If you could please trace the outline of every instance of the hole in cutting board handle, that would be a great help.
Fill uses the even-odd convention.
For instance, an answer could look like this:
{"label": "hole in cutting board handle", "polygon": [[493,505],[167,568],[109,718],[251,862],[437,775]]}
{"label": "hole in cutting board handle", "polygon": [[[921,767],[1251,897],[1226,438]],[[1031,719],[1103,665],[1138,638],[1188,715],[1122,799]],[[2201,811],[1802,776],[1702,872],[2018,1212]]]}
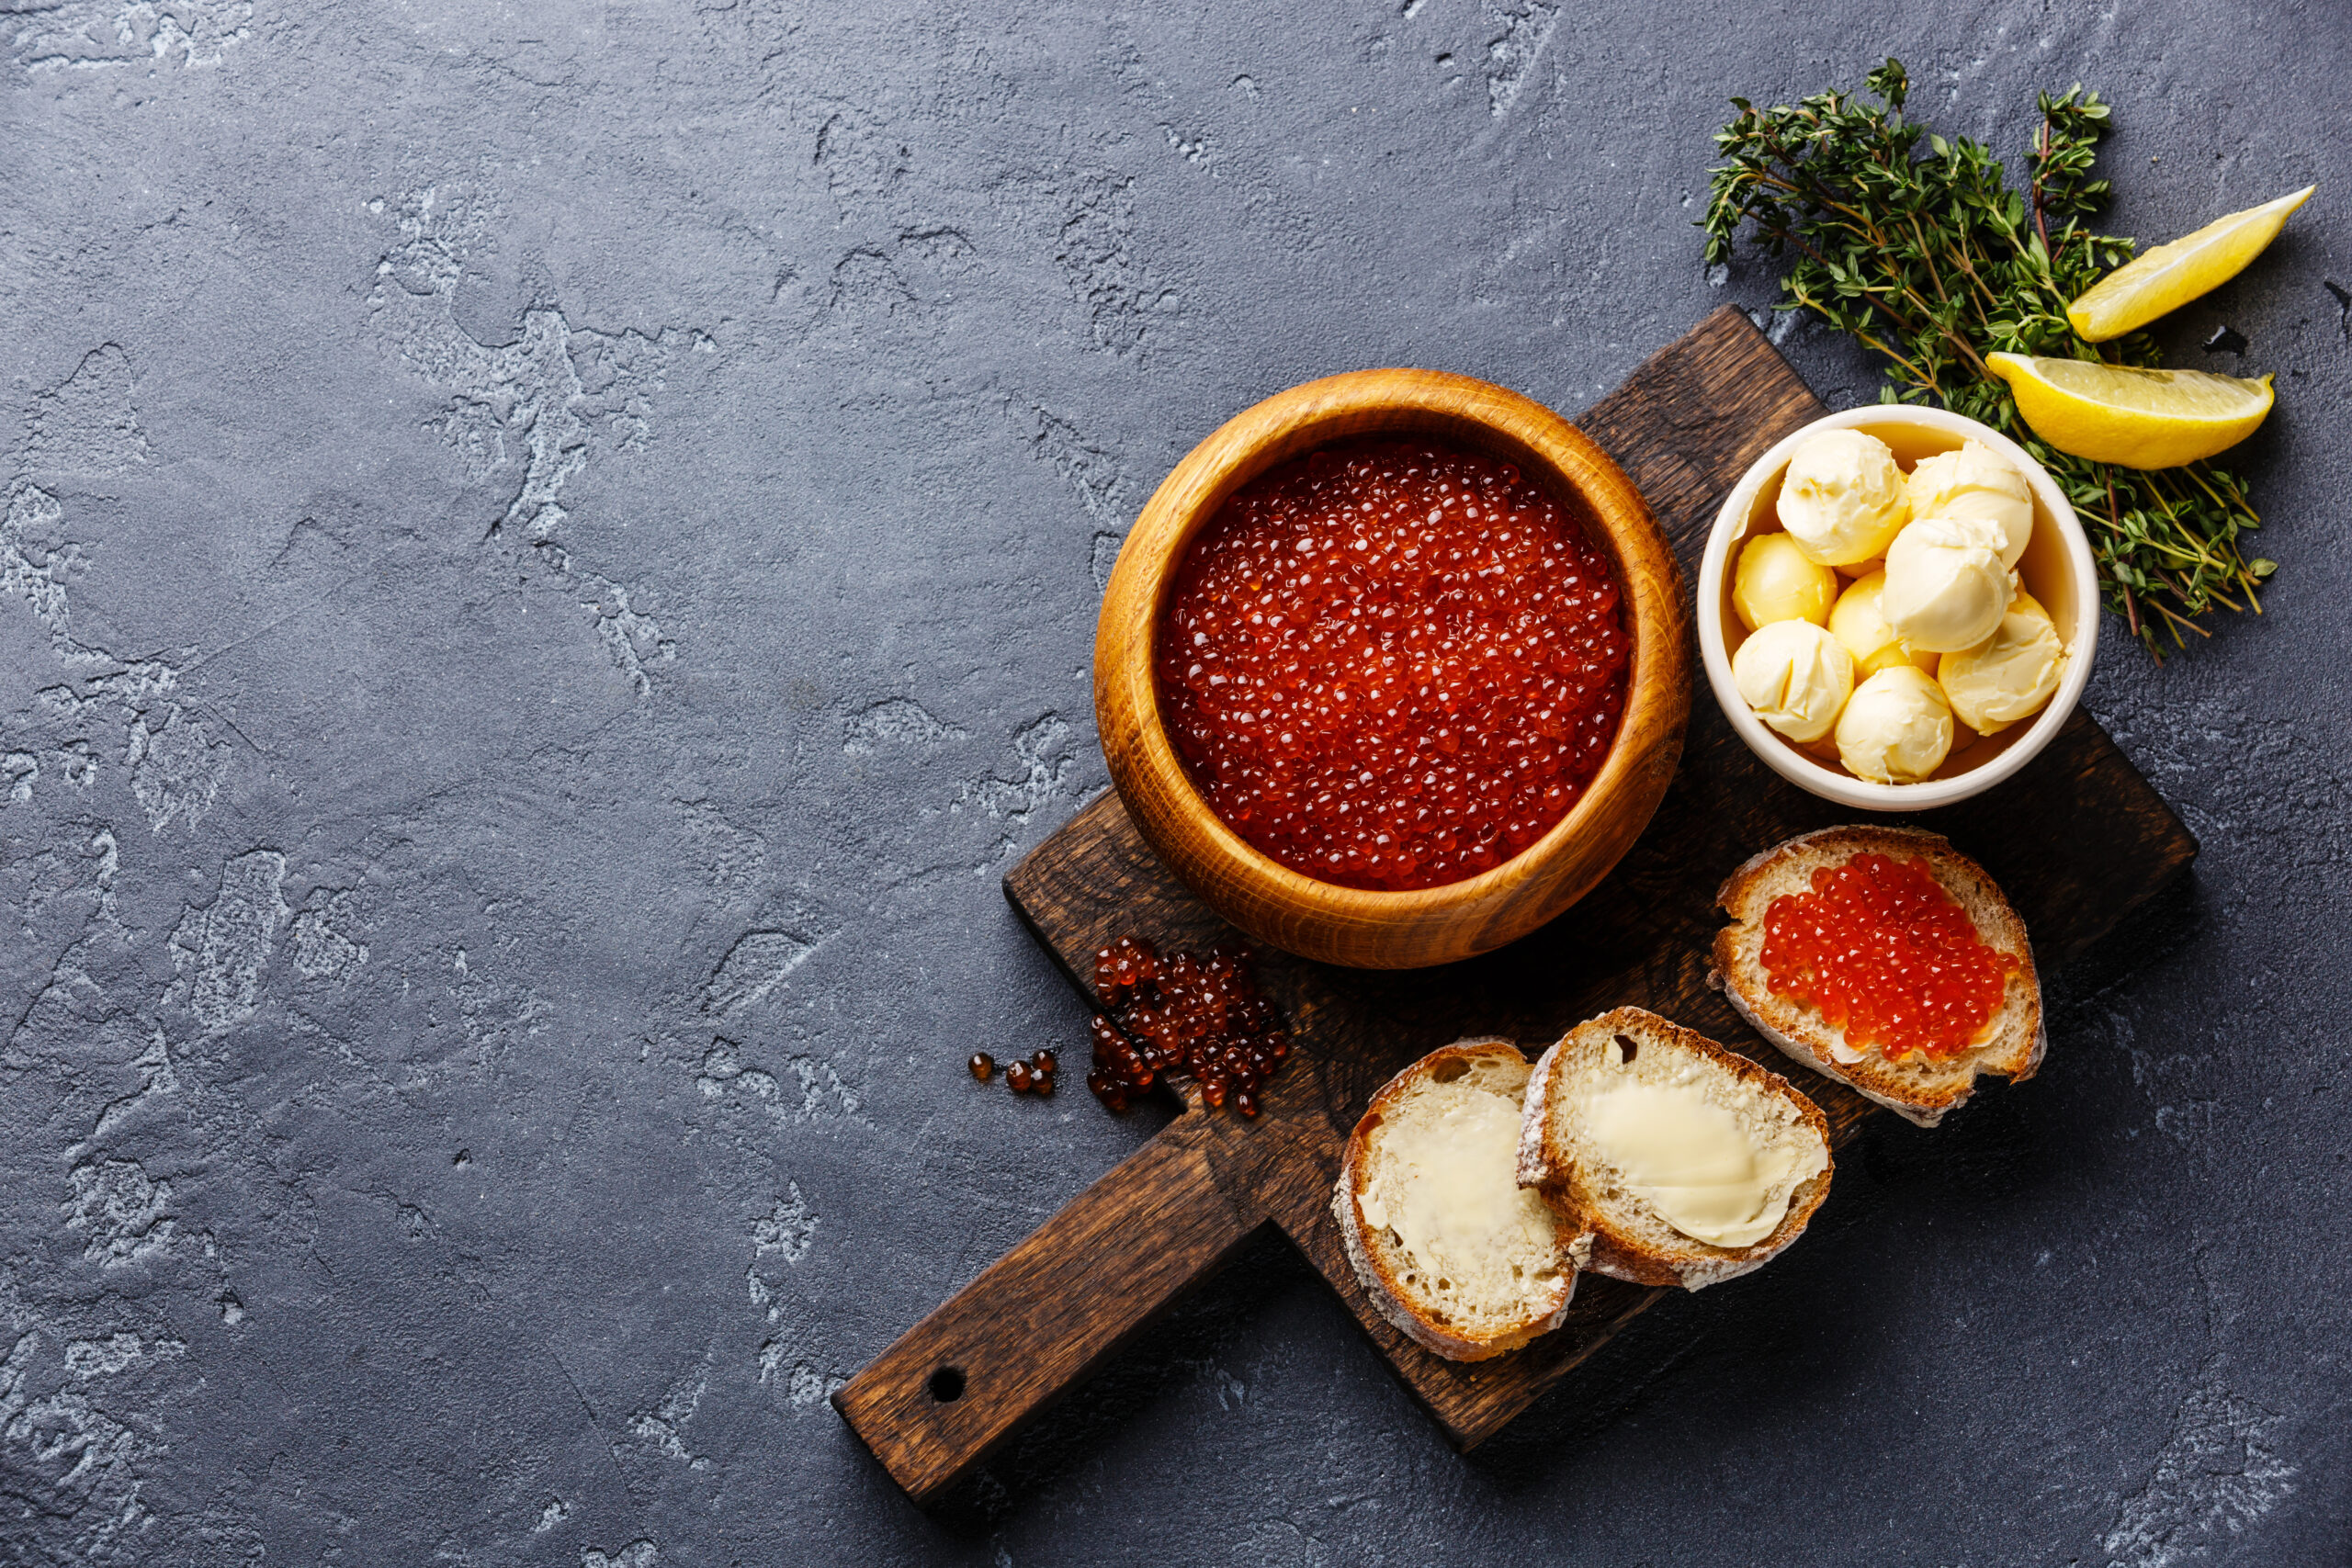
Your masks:
{"label": "hole in cutting board handle", "polygon": [[944,1366],[935,1370],[927,1380],[927,1388],[933,1398],[939,1403],[951,1403],[960,1398],[966,1389],[967,1378],[962,1369],[952,1366]]}

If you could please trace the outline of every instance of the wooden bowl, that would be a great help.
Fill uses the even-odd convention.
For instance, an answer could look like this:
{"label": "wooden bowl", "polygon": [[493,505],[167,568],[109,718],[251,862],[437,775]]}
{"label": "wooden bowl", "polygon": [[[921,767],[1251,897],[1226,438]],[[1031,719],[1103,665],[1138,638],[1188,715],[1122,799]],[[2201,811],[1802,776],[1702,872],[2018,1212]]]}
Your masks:
{"label": "wooden bowl", "polygon": [[[1663,533],[1628,478],[1589,438],[1552,411],[1504,389],[1469,378],[1409,368],[1346,373],[1290,389],[1238,414],[1195,447],[1159,486],[1127,536],[1111,577],[1098,624],[1093,678],[1098,728],[1112,778],[1133,820],[1171,869],[1224,918],[1256,940],[1320,962],[1368,968],[1411,968],[1459,960],[1505,944],[1555,918],[1600,883],[1647,825],[1678,765],[1690,701],[1690,626],[1679,570]],[[1591,514],[1623,589],[1633,644],[1626,701],[1615,742],[1585,794],[1544,837],[1506,863],[1460,882],[1404,893],[1353,888],[1319,881],[1275,863],[1224,824],[1197,792],[1162,727],[1153,655],[1156,631],[1183,552],[1233,491],[1269,468],[1338,440],[1384,434],[1425,435],[1501,457]]]}

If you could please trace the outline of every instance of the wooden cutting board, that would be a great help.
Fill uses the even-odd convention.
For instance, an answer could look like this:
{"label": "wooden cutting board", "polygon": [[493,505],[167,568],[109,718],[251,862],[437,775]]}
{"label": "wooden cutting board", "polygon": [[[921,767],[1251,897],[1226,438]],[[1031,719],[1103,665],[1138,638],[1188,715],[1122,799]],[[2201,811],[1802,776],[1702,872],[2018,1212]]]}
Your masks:
{"label": "wooden cutting board", "polygon": [[[1383,974],[1323,967],[1272,952],[1261,955],[1261,981],[1291,1016],[1297,1047],[1254,1122],[1204,1110],[1188,1084],[1182,1114],[858,1373],[832,1401],[891,1473],[918,1502],[930,1502],[1264,1225],[1278,1225],[1313,1262],[1456,1446],[1466,1450],[1498,1430],[1664,1292],[1597,1276],[1581,1278],[1565,1326],[1520,1352],[1474,1365],[1448,1362],[1414,1345],[1376,1314],[1347,1263],[1328,1206],[1344,1141],[1374,1090],[1407,1062],[1464,1034],[1501,1034],[1540,1049],[1580,1020],[1623,1003],[1647,1007],[1745,1052],[1789,1077],[1820,1103],[1841,1146],[1878,1107],[1788,1061],[1757,1037],[1705,983],[1715,887],[1744,857],[1783,838],[1855,816],[1794,789],[1752,757],[1704,692],[1698,694],[1680,773],[1646,833],[1602,886],[1555,922],[1505,950],[1442,969]],[[2007,784],[1973,801],[1918,818],[1986,865],[2027,922],[2046,976],[2184,870],[2198,847],[2188,830],[2092,718],[2078,710],[2047,750]],[[1748,464],[1788,431],[1827,412],[1741,312],[1725,307],[1655,356],[1578,421],[1644,491],[1691,578],[1715,509]],[[1170,948],[1238,939],[1160,864],[1112,794],[1102,795],[1034,851],[1005,879],[1006,895],[1082,990],[1097,948],[1132,933]],[[1084,1041],[1061,1043],[1069,1094],[1083,1097]]]}

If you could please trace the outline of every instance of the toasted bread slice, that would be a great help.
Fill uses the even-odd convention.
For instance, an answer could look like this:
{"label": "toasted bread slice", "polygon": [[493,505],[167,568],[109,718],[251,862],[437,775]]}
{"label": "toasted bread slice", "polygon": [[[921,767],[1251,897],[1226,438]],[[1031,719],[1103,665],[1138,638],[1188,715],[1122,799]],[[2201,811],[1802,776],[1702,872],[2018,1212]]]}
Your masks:
{"label": "toasted bread slice", "polygon": [[1476,1038],[1447,1046],[1413,1063],[1379,1090],[1348,1142],[1332,1202],[1348,1258],[1381,1314],[1415,1341],[1450,1360],[1480,1360],[1517,1348],[1562,1322],[1573,1292],[1577,1267],[1558,1217],[1534,1194],[1520,1190],[1514,1175],[1522,1097],[1531,1072],[1514,1043]]}
{"label": "toasted bread slice", "polygon": [[1797,1239],[1827,1192],[1833,1173],[1826,1119],[1813,1102],[1777,1074],[1645,1009],[1622,1008],[1577,1026],[1540,1059],[1526,1095],[1517,1174],[1568,1222],[1591,1270],[1642,1283],[1699,1289],[1758,1269]]}
{"label": "toasted bread slice", "polygon": [[[2027,931],[1989,875],[1939,835],[1907,828],[1849,825],[1795,837],[1748,860],[1722,886],[1716,899],[1736,923],[1720,930],[1713,945],[1711,980],[1759,1032],[1796,1062],[1839,1081],[1922,1126],[1931,1126],[1969,1098],[1980,1072],[2021,1081],[2036,1071],[2047,1048],[2041,993]],[[1772,993],[1760,961],[1766,911],[1776,897],[1806,890],[1816,868],[1837,866],[1865,851],[1921,862],[1970,917],[1981,940],[2017,960],[2003,1000],[1978,1045],[1938,1062],[1918,1052],[1892,1062],[1879,1050],[1854,1047],[1815,1008]]]}

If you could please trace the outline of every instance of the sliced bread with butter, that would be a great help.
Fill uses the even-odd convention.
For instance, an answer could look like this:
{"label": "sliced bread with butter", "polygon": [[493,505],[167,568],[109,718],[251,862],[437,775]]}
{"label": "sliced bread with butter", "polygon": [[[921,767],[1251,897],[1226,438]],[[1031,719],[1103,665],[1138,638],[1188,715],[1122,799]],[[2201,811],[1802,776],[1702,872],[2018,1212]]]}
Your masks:
{"label": "sliced bread with butter", "polygon": [[[1970,1097],[1980,1072],[2021,1081],[2035,1073],[2047,1048],[2041,994],[2027,931],[1990,876],[1938,834],[1904,827],[1850,826],[1819,830],[1787,840],[1745,862],[1723,885],[1716,900],[1734,920],[1714,938],[1710,979],[1761,1034],[1796,1062],[1842,1082],[1918,1124],[1930,1127]],[[2001,1003],[1974,1044],[1954,1055],[1933,1058],[1919,1051],[1892,1061],[1880,1050],[1857,1047],[1815,1006],[1772,992],[1761,958],[1768,912],[1775,898],[1806,892],[1817,869],[1839,867],[1864,852],[1920,863],[1968,916],[1982,942],[2014,959]]]}
{"label": "sliced bread with butter", "polygon": [[1407,1066],[1376,1094],[1348,1142],[1331,1205],[1347,1254],[1370,1299],[1385,1317],[1419,1344],[1449,1359],[1477,1361],[1512,1350],[1560,1325],[1573,1293],[1577,1263],[1561,1221],[1536,1195],[1517,1186],[1515,1161],[1529,1064],[1514,1043],[1474,1038],[1444,1047]]}
{"label": "sliced bread with butter", "polygon": [[1517,1168],[1520,1183],[1539,1192],[1572,1229],[1572,1245],[1592,1270],[1636,1282],[1697,1289],[1751,1271],[1797,1239],[1828,1190],[1833,1171],[1826,1119],[1816,1106],[1779,1075],[1654,1013],[1629,1006],[1577,1025],[1540,1059],[1526,1094]]}

